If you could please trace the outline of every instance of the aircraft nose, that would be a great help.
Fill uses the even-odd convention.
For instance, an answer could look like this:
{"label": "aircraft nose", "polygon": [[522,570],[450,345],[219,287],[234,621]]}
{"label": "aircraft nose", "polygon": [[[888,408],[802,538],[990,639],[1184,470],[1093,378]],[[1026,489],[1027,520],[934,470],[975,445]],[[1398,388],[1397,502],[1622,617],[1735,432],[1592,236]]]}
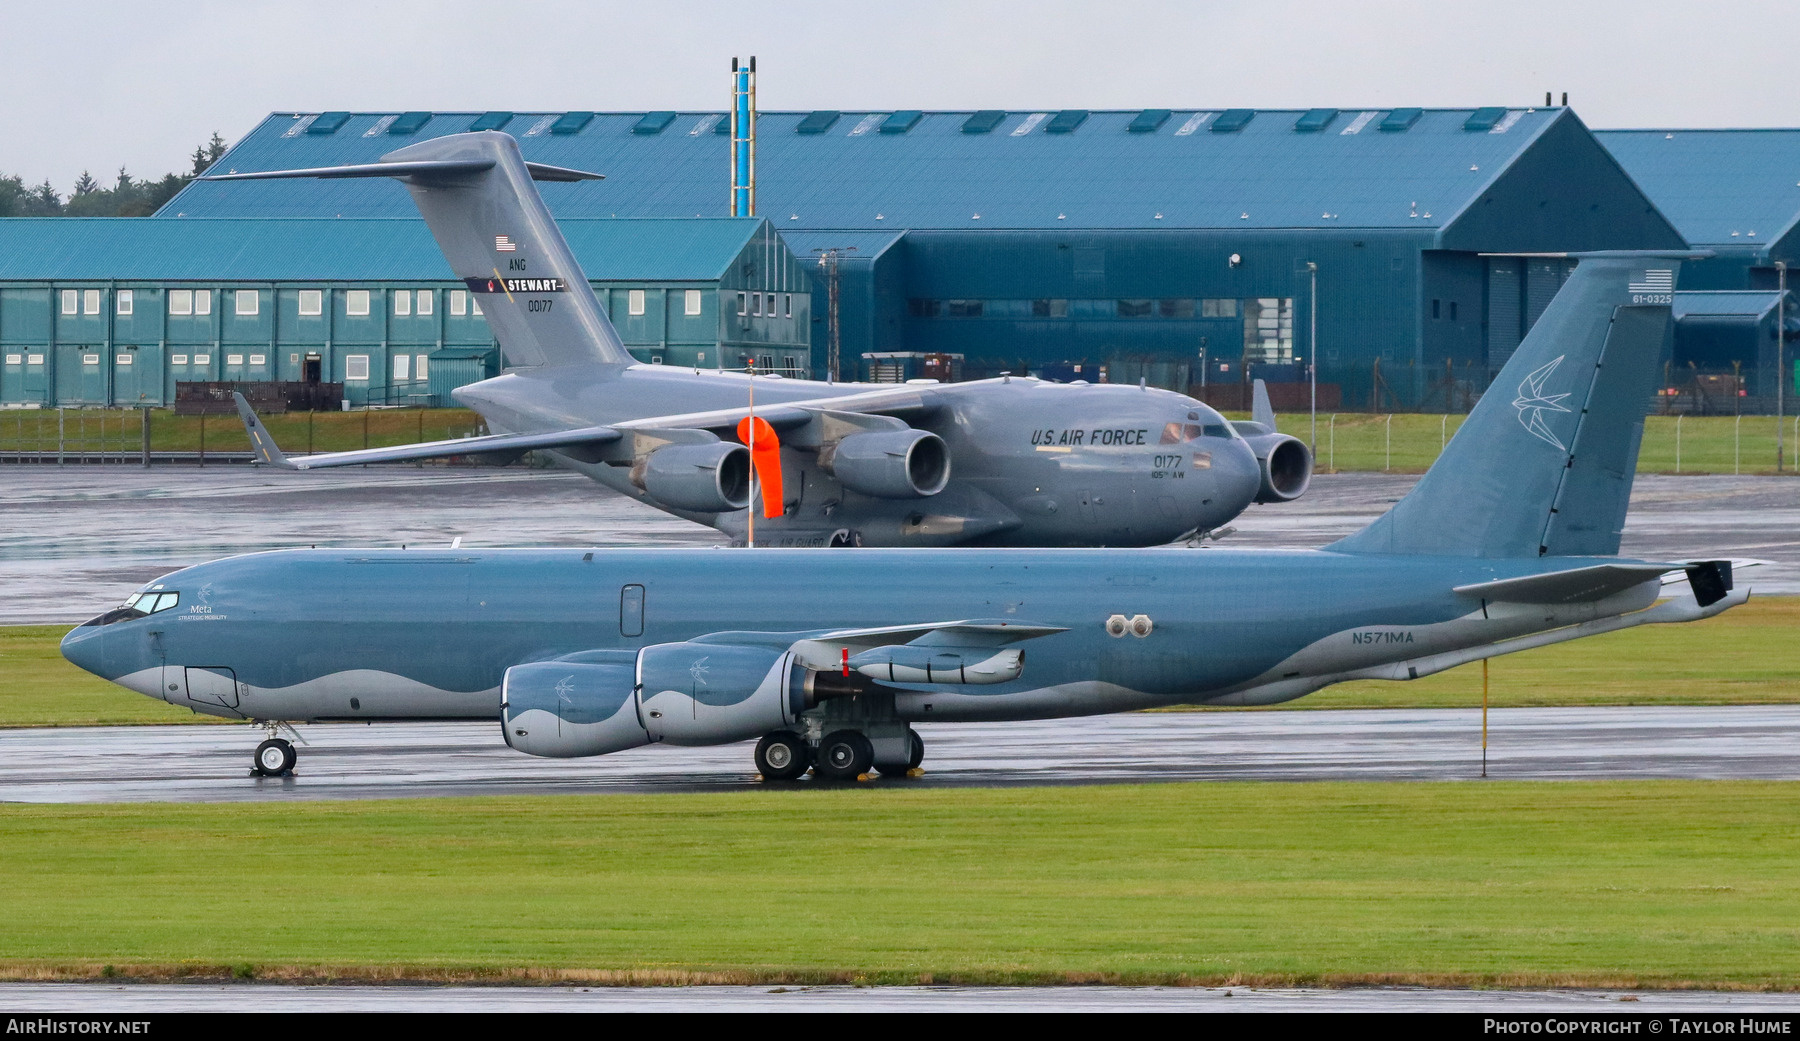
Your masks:
{"label": "aircraft nose", "polygon": [[73,664],[93,674],[108,678],[106,647],[108,633],[106,626],[84,625],[71,630],[61,641],[60,648],[62,655]]}

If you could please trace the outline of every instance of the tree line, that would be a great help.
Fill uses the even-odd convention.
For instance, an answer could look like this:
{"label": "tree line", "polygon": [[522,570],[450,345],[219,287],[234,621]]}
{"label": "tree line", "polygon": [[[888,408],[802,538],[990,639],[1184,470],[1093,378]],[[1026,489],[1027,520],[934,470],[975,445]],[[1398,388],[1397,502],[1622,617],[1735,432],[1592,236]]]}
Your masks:
{"label": "tree line", "polygon": [[47,179],[37,186],[27,186],[19,175],[0,175],[0,217],[134,217],[149,216],[220,158],[227,149],[226,143],[216,131],[207,143],[197,147],[190,158],[192,167],[189,173],[169,173],[154,179],[136,179],[121,166],[112,187],[106,187],[85,170],[65,199]]}

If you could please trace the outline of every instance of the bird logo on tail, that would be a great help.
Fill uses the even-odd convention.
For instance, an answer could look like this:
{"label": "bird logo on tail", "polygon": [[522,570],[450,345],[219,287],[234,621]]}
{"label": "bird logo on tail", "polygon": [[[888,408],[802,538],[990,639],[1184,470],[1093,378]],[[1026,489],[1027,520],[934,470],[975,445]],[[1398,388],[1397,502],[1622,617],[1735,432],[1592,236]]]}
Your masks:
{"label": "bird logo on tail", "polygon": [[1531,434],[1561,450],[1567,451],[1566,446],[1544,423],[1544,413],[1568,413],[1572,410],[1561,403],[1571,395],[1567,393],[1544,395],[1544,385],[1566,356],[1558,357],[1528,374],[1518,387],[1518,396],[1511,405],[1518,410],[1519,421]]}

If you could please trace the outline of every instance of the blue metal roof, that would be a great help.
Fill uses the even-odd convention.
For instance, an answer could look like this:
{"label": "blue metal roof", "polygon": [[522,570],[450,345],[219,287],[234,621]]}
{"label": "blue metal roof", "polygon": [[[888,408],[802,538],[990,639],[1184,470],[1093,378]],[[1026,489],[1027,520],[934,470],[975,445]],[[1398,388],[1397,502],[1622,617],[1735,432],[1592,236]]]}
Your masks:
{"label": "blue metal roof", "polygon": [[[1413,121],[1388,119],[1395,109],[1343,109],[1322,131],[1296,131],[1304,111],[1264,111],[1231,134],[1208,132],[1223,110],[1179,110],[1148,132],[1140,111],[1093,111],[1080,120],[1050,111],[1005,113],[989,133],[964,132],[972,112],[926,112],[904,133],[879,133],[890,114],[844,112],[821,132],[800,133],[824,122],[811,112],[763,112],[757,117],[757,205],[779,230],[873,228],[1440,228],[1471,205],[1554,122],[1576,118],[1564,109],[1510,109],[1483,131],[1464,129],[1475,110],[1425,110]],[[563,113],[516,114],[507,125],[529,160],[603,172],[606,182],[541,186],[550,208],[561,217],[689,216],[724,213],[728,205],[729,140],[715,133],[721,113],[681,112],[661,134],[633,133],[646,113],[599,113],[575,133],[552,133]],[[401,187],[382,180],[196,182],[163,207],[159,217],[287,216],[404,217],[415,212]],[[215,169],[248,171],[369,162],[398,146],[379,126],[386,113],[356,113],[332,134],[311,134],[308,115],[274,114],[227,153]],[[482,113],[436,113],[409,141],[467,131]]]}
{"label": "blue metal roof", "polygon": [[[314,281],[451,280],[455,278],[422,220],[408,219],[207,218],[175,220],[128,218],[0,218],[0,280]],[[759,218],[648,219],[575,219],[558,223],[589,278],[604,281],[714,281],[723,275],[765,223]]]}
{"label": "blue metal roof", "polygon": [[1689,242],[1697,246],[1750,248],[1764,251],[1790,230],[1800,216],[1800,130],[1664,130],[1596,130],[1598,138]]}

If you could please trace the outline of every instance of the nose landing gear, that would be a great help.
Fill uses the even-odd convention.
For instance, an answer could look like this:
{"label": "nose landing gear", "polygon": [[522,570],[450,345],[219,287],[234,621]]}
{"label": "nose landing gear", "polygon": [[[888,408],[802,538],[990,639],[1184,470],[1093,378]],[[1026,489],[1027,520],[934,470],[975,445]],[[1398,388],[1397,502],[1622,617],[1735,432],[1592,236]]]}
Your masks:
{"label": "nose landing gear", "polygon": [[258,745],[253,755],[252,776],[265,777],[278,777],[291,775],[297,759],[297,754],[293,744],[279,735],[283,729],[294,736],[296,740],[300,740],[298,733],[288,724],[271,721],[259,721],[254,724],[263,728],[270,735]]}

